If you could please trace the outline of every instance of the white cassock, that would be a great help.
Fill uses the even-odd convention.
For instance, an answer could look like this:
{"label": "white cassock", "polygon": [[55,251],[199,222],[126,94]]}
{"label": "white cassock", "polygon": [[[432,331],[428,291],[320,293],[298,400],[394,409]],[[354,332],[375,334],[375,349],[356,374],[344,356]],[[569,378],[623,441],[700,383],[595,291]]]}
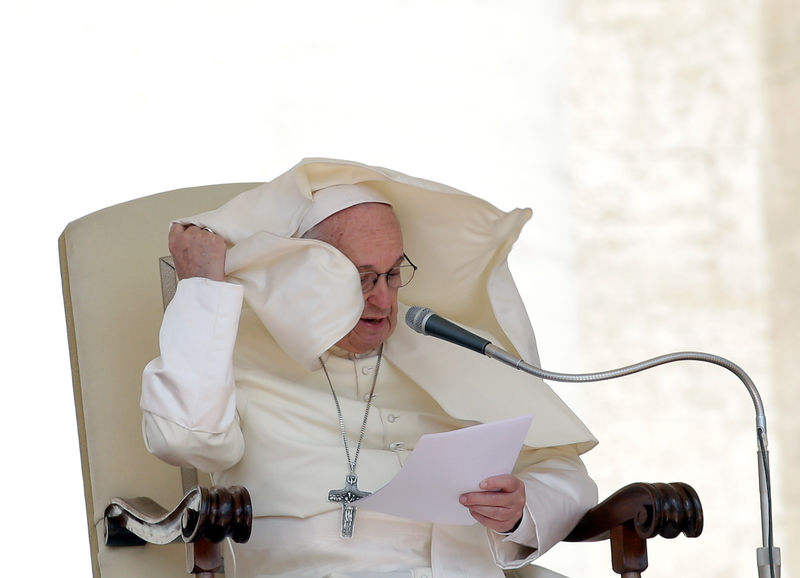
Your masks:
{"label": "white cassock", "polygon": [[[352,356],[332,346],[354,326],[364,308],[358,273],[350,261],[329,244],[293,237],[313,206],[314,191],[341,184],[366,184],[390,201],[402,225],[405,251],[420,268],[412,284],[399,291],[401,320],[409,304],[426,305],[533,363],[539,363],[532,329],[506,264],[506,256],[530,212],[524,209],[505,213],[479,199],[439,184],[346,161],[306,160],[277,179],[246,192],[217,210],[185,220],[212,228],[230,243],[226,261],[227,282],[193,279],[182,280],[165,316],[160,336],[161,356],[146,366],[143,379],[144,434],[149,450],[169,462],[213,472],[215,485],[245,485],[251,493],[255,518],[251,542],[234,546],[236,576],[331,576],[401,575],[487,578],[525,566],[563,538],[598,497],[578,455],[597,443],[587,429],[545,383],[482,356],[414,332],[401,322],[385,345],[379,370],[376,353]],[[511,535],[499,535],[481,526],[452,526],[426,523],[358,510],[353,539],[339,537],[341,506],[327,501],[328,490],[342,488],[348,466],[331,389],[319,364],[323,359],[337,393],[353,455],[375,370],[379,373],[357,469],[360,490],[375,491],[396,475],[421,435],[531,413],[535,418],[514,471],[526,484],[527,505],[520,527]]]}

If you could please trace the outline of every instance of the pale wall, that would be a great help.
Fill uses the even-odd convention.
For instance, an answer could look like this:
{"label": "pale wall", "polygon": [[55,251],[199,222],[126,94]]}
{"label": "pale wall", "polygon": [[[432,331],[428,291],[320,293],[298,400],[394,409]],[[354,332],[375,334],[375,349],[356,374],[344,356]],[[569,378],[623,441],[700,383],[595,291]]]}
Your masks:
{"label": "pale wall", "polygon": [[[733,359],[751,375],[763,396],[770,427],[776,519],[775,538],[784,558],[784,578],[791,576],[800,559],[797,476],[797,369],[792,366],[798,343],[800,276],[799,192],[800,120],[800,37],[796,4],[790,1],[570,0],[563,5],[568,210],[573,250],[574,322],[578,353],[561,369],[583,371],[612,368],[676,350],[704,350]],[[700,575],[724,578],[756,575],[755,548],[761,545],[753,406],[743,384],[723,369],[690,362],[619,380],[587,386],[556,385],[602,441],[586,458],[604,496],[628,481],[687,481],[698,490],[706,510],[705,532],[698,540],[658,541],[651,546],[649,578]],[[607,576],[607,548],[562,545],[542,561],[572,576]]]}
{"label": "pale wall", "polygon": [[767,230],[770,289],[769,308],[771,359],[774,384],[774,406],[776,410],[773,431],[777,436],[774,460],[778,462],[781,491],[777,498],[776,515],[785,548],[783,553],[787,564],[794,564],[795,570],[800,562],[800,482],[800,425],[796,418],[800,402],[800,375],[797,364],[800,347],[800,226],[800,115],[797,108],[800,101],[800,9],[794,0],[764,0],[762,4],[763,96],[767,121],[767,131],[763,157],[764,224]]}

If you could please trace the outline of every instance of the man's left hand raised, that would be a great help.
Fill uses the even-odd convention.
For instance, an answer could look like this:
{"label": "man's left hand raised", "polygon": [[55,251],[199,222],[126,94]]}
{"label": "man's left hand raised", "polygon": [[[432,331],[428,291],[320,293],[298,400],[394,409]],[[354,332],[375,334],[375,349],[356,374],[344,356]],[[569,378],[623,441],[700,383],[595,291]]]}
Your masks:
{"label": "man's left hand raised", "polygon": [[462,495],[460,499],[461,503],[469,509],[472,516],[481,524],[499,533],[505,533],[513,531],[522,517],[526,501],[525,487],[522,481],[513,475],[502,475],[488,478],[480,484],[481,491],[466,493]]}

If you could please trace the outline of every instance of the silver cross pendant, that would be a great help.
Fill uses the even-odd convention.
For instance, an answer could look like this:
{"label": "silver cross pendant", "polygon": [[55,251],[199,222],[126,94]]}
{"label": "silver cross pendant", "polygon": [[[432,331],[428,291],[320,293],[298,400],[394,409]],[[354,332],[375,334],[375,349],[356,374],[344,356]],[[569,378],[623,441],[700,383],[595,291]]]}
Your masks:
{"label": "silver cross pendant", "polygon": [[331,502],[341,503],[342,508],[341,538],[352,538],[353,534],[356,509],[352,504],[359,499],[368,496],[372,492],[362,491],[357,488],[357,476],[351,473],[346,476],[344,488],[336,490],[329,490],[328,499]]}

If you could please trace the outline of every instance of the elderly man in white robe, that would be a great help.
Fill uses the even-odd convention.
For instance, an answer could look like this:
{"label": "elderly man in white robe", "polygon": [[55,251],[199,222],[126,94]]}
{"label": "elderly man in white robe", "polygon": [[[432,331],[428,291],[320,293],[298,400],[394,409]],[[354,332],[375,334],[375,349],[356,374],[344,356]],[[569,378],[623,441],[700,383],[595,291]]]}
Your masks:
{"label": "elderly man in white robe", "polygon": [[[220,209],[173,223],[168,238],[180,282],[164,318],[160,338],[161,356],[145,367],[142,392],[143,430],[148,449],[169,463],[210,471],[216,484],[247,486],[252,496],[255,519],[251,541],[233,547],[233,572],[240,577],[480,577],[547,574],[530,563],[563,538],[597,498],[596,488],[578,456],[596,443],[591,434],[544,382],[455,347],[417,334],[397,321],[414,301],[428,305],[535,363],[538,359],[532,330],[505,260],[530,210],[503,212],[481,200],[451,188],[384,169],[343,161],[308,159],[273,181],[239,195]],[[342,491],[353,497],[383,486],[399,471],[420,436],[533,412],[533,424],[512,475],[491,476],[459,500],[477,522],[472,527],[435,524],[362,510],[353,518],[355,504],[340,505]]]}

